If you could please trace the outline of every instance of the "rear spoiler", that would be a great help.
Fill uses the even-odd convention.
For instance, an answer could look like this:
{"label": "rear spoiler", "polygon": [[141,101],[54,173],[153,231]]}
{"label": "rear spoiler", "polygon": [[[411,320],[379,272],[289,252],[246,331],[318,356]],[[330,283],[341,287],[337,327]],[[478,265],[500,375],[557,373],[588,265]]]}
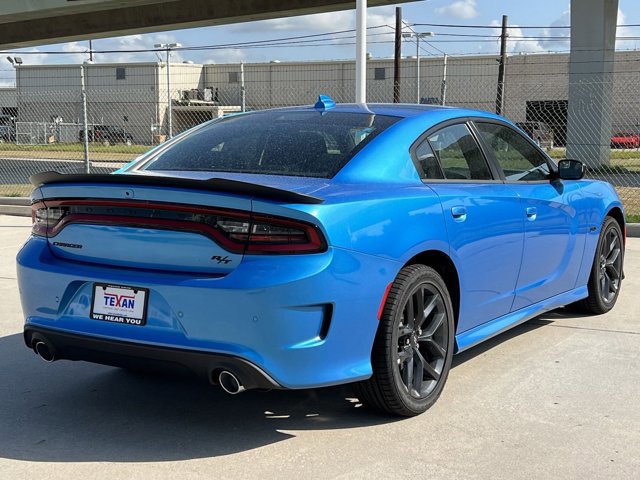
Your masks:
{"label": "rear spoiler", "polygon": [[228,179],[216,178],[201,180],[174,177],[122,174],[61,174],[57,172],[41,172],[30,177],[31,183],[37,187],[45,185],[78,183],[119,184],[149,186],[161,186],[230,193],[257,197],[290,203],[315,204],[323,203],[323,199],[316,197],[287,190],[257,184]]}

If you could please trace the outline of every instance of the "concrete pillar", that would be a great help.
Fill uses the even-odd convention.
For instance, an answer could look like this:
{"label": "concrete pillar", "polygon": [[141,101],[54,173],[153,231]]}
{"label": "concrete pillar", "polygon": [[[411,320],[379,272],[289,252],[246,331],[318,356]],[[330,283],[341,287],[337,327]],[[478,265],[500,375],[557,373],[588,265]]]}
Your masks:
{"label": "concrete pillar", "polygon": [[613,66],[617,20],[618,0],[571,0],[571,41],[567,137],[567,157],[580,160],[590,167],[596,167],[610,164],[610,141],[612,130],[613,86]]}

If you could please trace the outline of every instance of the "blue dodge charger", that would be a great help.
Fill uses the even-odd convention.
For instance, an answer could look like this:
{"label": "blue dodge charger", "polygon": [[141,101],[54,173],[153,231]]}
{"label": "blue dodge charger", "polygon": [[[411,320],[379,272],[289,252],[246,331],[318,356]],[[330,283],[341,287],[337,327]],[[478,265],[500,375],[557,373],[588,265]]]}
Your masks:
{"label": "blue dodge charger", "polygon": [[158,147],[112,175],[66,175],[50,172],[33,176],[33,231],[17,258],[26,345],[46,360],[82,360],[129,368],[192,371],[231,394],[254,388],[298,389],[352,383],[363,403],[396,415],[411,416],[425,411],[437,400],[445,384],[454,355],[546,311],[570,304],[593,315],[609,311],[617,300],[623,275],[625,228],[623,207],[611,184],[583,179],[583,164],[575,160],[552,161],[531,139],[504,118],[480,111],[418,105],[336,104],[322,96],[316,105],[239,114],[201,125]]}

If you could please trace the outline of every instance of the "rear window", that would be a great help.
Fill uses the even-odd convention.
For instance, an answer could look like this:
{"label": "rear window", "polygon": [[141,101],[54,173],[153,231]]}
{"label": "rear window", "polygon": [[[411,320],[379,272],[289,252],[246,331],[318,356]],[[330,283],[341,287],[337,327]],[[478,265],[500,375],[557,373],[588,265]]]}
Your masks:
{"label": "rear window", "polygon": [[331,178],[368,142],[400,118],[363,113],[300,111],[279,112],[270,111],[230,117],[196,130],[162,152],[142,168],[149,171],[206,171],[318,177]]}

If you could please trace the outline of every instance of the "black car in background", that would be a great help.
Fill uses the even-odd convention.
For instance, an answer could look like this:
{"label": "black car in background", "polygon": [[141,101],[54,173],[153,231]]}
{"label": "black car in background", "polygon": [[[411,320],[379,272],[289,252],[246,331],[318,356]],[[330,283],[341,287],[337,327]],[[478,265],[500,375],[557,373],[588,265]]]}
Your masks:
{"label": "black car in background", "polygon": [[[96,125],[89,128],[89,141],[94,142],[101,142],[107,144],[112,144],[123,143],[127,145],[133,145],[133,138],[131,134],[125,131],[122,127],[105,125]],[[79,141],[84,142],[84,130],[79,130]]]}
{"label": "black car in background", "polygon": [[534,121],[532,122],[519,122],[515,124],[535,141],[540,148],[553,148],[554,144],[554,135],[552,130],[546,123]]}

